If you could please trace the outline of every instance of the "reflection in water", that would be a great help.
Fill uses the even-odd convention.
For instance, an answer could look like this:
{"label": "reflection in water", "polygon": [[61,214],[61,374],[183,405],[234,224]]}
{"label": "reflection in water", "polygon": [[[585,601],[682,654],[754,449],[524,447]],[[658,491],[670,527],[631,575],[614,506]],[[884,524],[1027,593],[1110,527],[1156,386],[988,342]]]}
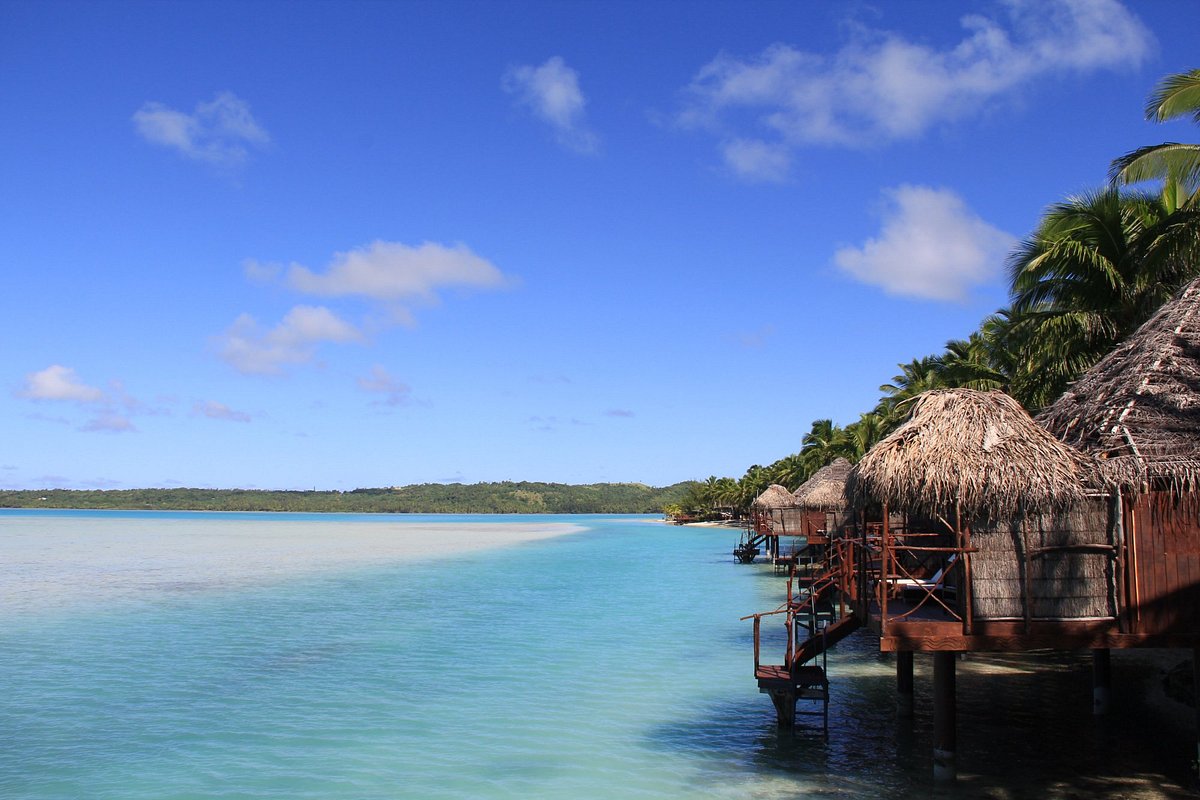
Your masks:
{"label": "reflection in water", "polygon": [[[959,781],[950,789],[932,784],[932,658],[918,653],[916,660],[917,707],[912,719],[897,719],[894,658],[877,652],[877,639],[861,632],[840,643],[830,655],[831,701],[828,740],[821,735],[819,717],[799,722],[795,733],[778,732],[768,697],[721,702],[700,710],[690,724],[656,728],[649,737],[658,748],[701,750],[709,766],[748,773],[738,796],[761,798],[906,797],[934,792],[951,797],[1169,798],[1198,796],[1186,768],[1195,746],[1195,732],[1181,715],[1147,702],[1147,690],[1160,676],[1150,653],[1114,653],[1114,708],[1106,719],[1091,715],[1091,653],[1044,652],[1031,655],[970,654],[957,661]],[[1189,655],[1179,651],[1161,651],[1163,663]]]}

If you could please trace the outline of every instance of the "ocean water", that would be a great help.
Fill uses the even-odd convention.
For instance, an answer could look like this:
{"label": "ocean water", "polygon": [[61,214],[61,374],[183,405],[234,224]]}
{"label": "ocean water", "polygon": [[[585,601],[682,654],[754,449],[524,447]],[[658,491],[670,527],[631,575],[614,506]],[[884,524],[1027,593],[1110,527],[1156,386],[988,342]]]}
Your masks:
{"label": "ocean water", "polygon": [[[917,658],[918,710],[913,721],[896,720],[893,665],[865,633],[841,643],[828,659],[833,691],[828,740],[814,727],[780,735],[767,696],[757,694],[752,675],[751,626],[738,617],[778,605],[784,586],[767,565],[736,565],[729,553],[738,535],[727,529],[670,527],[642,517],[500,518],[506,525],[570,524],[572,533],[503,547],[383,559],[341,558],[321,569],[248,570],[245,548],[217,547],[201,552],[181,531],[254,537],[255,524],[293,525],[301,540],[314,520],[353,527],[397,521],[387,517],[288,515],[45,513],[9,511],[0,519],[0,798],[798,798],[869,798],[948,794],[932,786],[929,663]],[[976,656],[961,662],[959,673],[959,783],[949,796],[1030,797],[1187,797],[1195,734],[1147,711],[1137,688],[1156,677],[1114,655],[1117,683],[1114,715],[1093,719],[1088,654],[1061,654],[1044,657],[1035,671],[1026,660]],[[112,552],[123,521],[156,530],[172,560]],[[494,517],[400,518],[405,523],[435,526],[446,538]],[[767,626],[768,644],[779,645],[781,626]],[[44,552],[70,554],[49,564]]]}

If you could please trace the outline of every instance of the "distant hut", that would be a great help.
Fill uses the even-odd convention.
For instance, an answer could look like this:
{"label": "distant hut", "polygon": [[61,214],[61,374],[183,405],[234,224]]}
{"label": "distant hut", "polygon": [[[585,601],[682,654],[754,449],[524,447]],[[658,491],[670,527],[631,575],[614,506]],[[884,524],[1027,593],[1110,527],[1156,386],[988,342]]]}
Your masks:
{"label": "distant hut", "polygon": [[794,495],[783,486],[771,483],[752,503],[752,511],[756,519],[756,529],[774,536],[787,535],[799,535],[801,524],[801,512]]}
{"label": "distant hut", "polygon": [[802,512],[796,504],[794,496],[783,485],[771,484],[751,504],[751,522],[753,533],[750,541],[751,545],[763,544],[773,561],[780,555],[780,536],[798,536],[802,520]]}
{"label": "distant hut", "polygon": [[796,504],[803,510],[802,533],[810,544],[826,544],[833,531],[843,526],[846,507],[845,488],[852,466],[847,459],[840,457],[829,464],[819,469],[803,484],[794,493]]}
{"label": "distant hut", "polygon": [[1200,278],[1187,285],[1124,342],[1107,355],[1039,416],[1040,424],[1063,441],[1099,458],[1121,487],[1113,508],[1121,538],[1118,562],[1122,573],[1122,625],[1136,641],[1169,646],[1200,646],[1200,326]]}
{"label": "distant hut", "polygon": [[752,503],[752,507],[759,510],[772,510],[778,508],[792,507],[796,505],[794,495],[784,487],[778,484],[770,484]]}

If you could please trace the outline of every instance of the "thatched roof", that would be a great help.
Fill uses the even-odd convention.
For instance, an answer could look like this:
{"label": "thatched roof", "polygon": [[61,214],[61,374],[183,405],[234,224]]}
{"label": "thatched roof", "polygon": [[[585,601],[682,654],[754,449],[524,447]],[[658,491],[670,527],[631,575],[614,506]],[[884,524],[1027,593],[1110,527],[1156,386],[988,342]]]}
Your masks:
{"label": "thatched roof", "polygon": [[803,484],[794,493],[797,505],[808,509],[833,511],[845,508],[845,485],[852,467],[847,459],[839,457],[829,464],[819,469]]}
{"label": "thatched roof", "polygon": [[1200,474],[1200,279],[1193,280],[1127,339],[1094,366],[1039,417],[1039,423],[1062,440],[1108,462],[1125,485],[1141,487],[1151,480],[1165,481],[1178,490],[1195,491]]}
{"label": "thatched roof", "polygon": [[783,486],[776,484],[772,484],[753,501],[752,505],[755,509],[764,510],[793,507],[797,505],[794,496]]}
{"label": "thatched roof", "polygon": [[1001,518],[1059,508],[1083,498],[1086,483],[1097,482],[1097,471],[1093,461],[1039,428],[1017,402],[1002,392],[955,389],[926,392],[915,399],[909,420],[871,449],[850,473],[846,494],[857,506],[872,500],[888,503],[893,509],[943,517],[952,523],[957,502],[965,519],[983,516]]}

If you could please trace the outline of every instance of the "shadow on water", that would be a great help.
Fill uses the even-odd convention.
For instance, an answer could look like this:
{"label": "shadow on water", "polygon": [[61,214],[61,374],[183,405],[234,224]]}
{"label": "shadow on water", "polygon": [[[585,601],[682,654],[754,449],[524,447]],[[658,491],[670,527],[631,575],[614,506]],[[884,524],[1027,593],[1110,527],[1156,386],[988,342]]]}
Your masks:
{"label": "shadow on water", "polygon": [[1103,718],[1093,717],[1090,653],[1043,653],[1021,656],[973,654],[957,663],[958,743],[958,781],[951,788],[936,786],[932,780],[932,659],[919,653],[916,660],[916,708],[912,719],[897,718],[893,658],[877,653],[877,639],[861,633],[840,644],[829,660],[831,695],[828,740],[821,735],[819,717],[802,719],[793,734],[776,730],[771,701],[755,692],[752,676],[746,674],[747,691],[736,698],[698,706],[680,723],[656,727],[647,733],[648,746],[665,751],[686,753],[705,763],[700,780],[725,781],[740,772],[746,797],[906,797],[913,796],[1013,798],[1198,798],[1189,765],[1195,750],[1195,732],[1147,703],[1143,690],[1155,669],[1142,660],[1114,657],[1113,713]]}

